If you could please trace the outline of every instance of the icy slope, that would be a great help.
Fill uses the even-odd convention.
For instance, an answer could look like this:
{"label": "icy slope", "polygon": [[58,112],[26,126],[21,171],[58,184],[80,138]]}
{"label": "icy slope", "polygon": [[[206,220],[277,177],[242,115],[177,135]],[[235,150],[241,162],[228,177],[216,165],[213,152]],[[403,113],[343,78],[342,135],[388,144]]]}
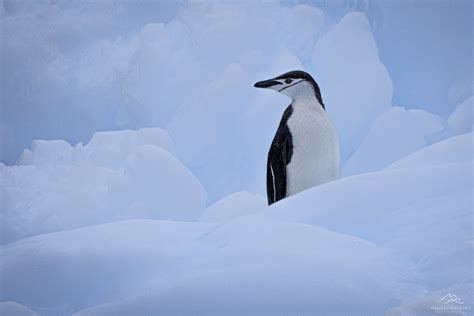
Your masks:
{"label": "icy slope", "polygon": [[380,170],[386,167],[391,163],[429,145],[428,138],[434,134],[444,129],[443,121],[440,117],[425,111],[412,109],[408,110],[402,107],[392,107],[377,118],[366,136],[357,150],[349,159],[343,167],[342,171],[344,175],[351,175]]}
{"label": "icy slope", "polygon": [[262,196],[245,191],[241,191],[230,195],[216,202],[204,210],[198,220],[205,222],[225,222],[240,216],[256,213],[267,206],[267,201]]}
{"label": "icy slope", "polygon": [[456,136],[422,149],[410,155],[405,157],[390,165],[388,168],[392,169],[405,168],[410,168],[434,165],[457,163],[465,163],[472,162],[474,147],[474,141],[473,132]]}
{"label": "icy slope", "polygon": [[[9,300],[41,309],[73,311],[100,303],[122,299],[131,296],[139,296],[126,301],[99,308],[96,314],[156,314],[227,312],[301,312],[339,310],[344,311],[380,311],[397,302],[399,283],[396,277],[400,275],[400,266],[383,249],[369,242],[350,236],[341,235],[316,226],[276,221],[267,221],[252,215],[223,225],[142,220],[127,221],[32,237],[4,246],[1,252],[2,291],[1,300]],[[349,297],[342,306],[340,300]]]}
{"label": "icy slope", "polygon": [[36,316],[39,314],[37,314],[31,310],[19,304],[12,302],[1,302],[0,305],[0,315],[17,316]]}
{"label": "icy slope", "polygon": [[[245,313],[378,314],[390,313],[417,314],[428,313],[444,295],[452,292],[462,298],[466,306],[473,306],[472,279],[472,159],[465,156],[473,138],[471,133],[440,142],[404,158],[398,167],[341,179],[303,192],[250,215],[231,210],[224,199],[220,204],[225,213],[240,215],[223,223],[184,222],[154,220],[131,220],[30,237],[0,247],[1,301],[14,301],[44,315],[53,310],[65,314],[81,310],[80,315],[125,315],[194,313],[199,314]],[[228,199],[237,199],[236,209],[244,205],[242,193]],[[449,151],[449,155],[433,158]]]}
{"label": "icy slope", "polygon": [[[206,192],[200,183],[188,169],[174,156],[174,145],[166,131],[158,128],[149,128],[136,131],[130,130],[96,133],[88,144],[72,146],[63,140],[47,141],[34,141],[31,150],[25,150],[16,167],[0,165],[0,195],[1,199],[0,226],[0,244],[37,234],[74,228],[124,219],[141,218],[196,220],[206,205]],[[182,197],[182,192],[186,192],[186,196]]]}

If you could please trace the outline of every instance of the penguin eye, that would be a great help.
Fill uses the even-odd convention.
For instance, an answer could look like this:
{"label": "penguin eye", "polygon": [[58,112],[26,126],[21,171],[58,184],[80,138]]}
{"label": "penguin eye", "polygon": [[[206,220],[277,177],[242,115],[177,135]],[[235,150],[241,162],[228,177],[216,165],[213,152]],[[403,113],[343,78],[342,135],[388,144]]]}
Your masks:
{"label": "penguin eye", "polygon": [[290,79],[286,79],[285,82],[287,84],[289,84],[293,81]]}

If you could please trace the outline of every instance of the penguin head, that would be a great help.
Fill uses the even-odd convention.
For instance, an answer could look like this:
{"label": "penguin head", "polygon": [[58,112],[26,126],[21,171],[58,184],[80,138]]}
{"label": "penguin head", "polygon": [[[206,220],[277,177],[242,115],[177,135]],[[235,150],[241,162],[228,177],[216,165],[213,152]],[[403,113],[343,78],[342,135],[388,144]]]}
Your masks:
{"label": "penguin head", "polygon": [[288,72],[269,80],[260,81],[254,84],[254,87],[270,89],[277,91],[289,97],[294,101],[295,100],[309,98],[315,98],[324,109],[326,109],[322,101],[320,90],[315,80],[306,72],[297,70]]}

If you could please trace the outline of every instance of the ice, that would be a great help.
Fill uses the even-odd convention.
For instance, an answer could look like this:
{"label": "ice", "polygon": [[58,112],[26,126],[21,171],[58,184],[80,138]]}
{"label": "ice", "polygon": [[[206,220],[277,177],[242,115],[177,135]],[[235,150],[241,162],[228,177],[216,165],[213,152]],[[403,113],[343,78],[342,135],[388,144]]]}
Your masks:
{"label": "ice", "polygon": [[[0,160],[0,314],[20,313],[27,308],[41,315],[81,313],[85,315],[209,313],[431,315],[444,295],[456,295],[472,307],[472,104],[471,77],[464,61],[472,59],[468,52],[469,5],[444,4],[427,7],[347,1],[303,3],[295,2],[141,1],[137,3],[118,2],[38,1],[0,1],[2,40],[0,67],[6,75],[1,79]],[[326,106],[340,136],[347,177],[313,188],[267,207],[264,198],[267,150],[289,99],[270,91],[254,90],[253,83],[293,69],[308,70],[319,83]],[[439,45],[440,33],[450,44],[428,56],[421,53]],[[393,107],[393,103],[407,105],[409,109]],[[392,79],[396,90],[392,103]]]}
{"label": "ice", "polygon": [[[187,273],[184,265],[188,263],[192,266],[204,257],[196,256],[197,261],[181,259],[183,255],[199,254],[201,251],[197,237],[212,228],[212,224],[145,220],[130,220],[88,227],[68,231],[48,234],[29,238],[2,247],[0,264],[2,280],[0,295],[2,300],[11,300],[15,298],[27,305],[46,309],[65,308],[69,310],[102,302],[106,299],[116,299],[151,286],[167,288],[172,281],[182,273]],[[24,255],[30,258],[25,261],[20,258]],[[57,314],[65,314],[64,311]]]}
{"label": "ice", "polygon": [[2,244],[27,236],[129,218],[148,218],[196,220],[206,206],[206,192],[200,183],[194,176],[174,155],[174,146],[172,140],[164,130],[158,128],[96,133],[88,144],[72,146],[64,141],[34,141],[31,150],[26,150],[20,159],[17,166],[0,166],[0,193],[2,197],[2,210],[0,217]]}
{"label": "ice", "polygon": [[[282,201],[265,212],[269,216],[297,222],[317,224],[339,233],[348,234],[369,240],[407,260],[406,267],[413,263],[414,271],[419,274],[427,292],[468,282],[471,274],[472,228],[470,221],[472,214],[472,159],[463,155],[471,149],[472,134],[458,136],[430,146],[405,158],[401,162],[384,171],[364,174],[339,180]],[[376,180],[383,175],[383,181],[379,185]],[[451,149],[456,151],[444,157]],[[344,194],[343,200],[337,197]]]}
{"label": "ice", "polygon": [[17,165],[32,165],[39,167],[70,164],[99,166],[110,169],[119,169],[124,166],[126,158],[129,154],[139,146],[148,145],[153,145],[164,149],[174,155],[176,155],[173,141],[165,130],[158,128],[144,128],[137,131],[130,130],[96,132],[85,147],[80,143],[76,146],[72,146],[64,140],[54,140],[48,141],[40,140],[36,140],[32,142],[31,150],[26,149],[18,160]]}
{"label": "ice", "polygon": [[1,315],[10,316],[37,316],[38,314],[27,308],[17,303],[13,302],[0,302],[0,313]]}
{"label": "ice", "polygon": [[[413,216],[407,211],[393,213],[398,210],[407,210],[415,204],[427,200],[435,199],[441,197],[447,197],[463,192],[462,196],[457,199],[450,199],[453,207],[462,207],[462,212],[468,211],[471,196],[467,193],[471,186],[471,168],[472,162],[451,164],[431,165],[416,168],[388,169],[383,171],[353,176],[320,186],[317,190],[312,189],[283,201],[273,208],[267,211],[271,216],[299,222],[318,224],[341,233],[353,235],[376,242],[381,242],[390,237],[393,232],[399,230],[403,224],[393,220],[392,216],[399,218],[403,221],[406,216]],[[431,210],[425,205],[419,205],[415,214]],[[454,210],[444,207],[444,215],[448,216]],[[378,179],[383,176],[383,185],[378,184]],[[340,194],[344,195],[344,199],[339,198]],[[287,210],[291,204],[291,211]]]}
{"label": "ice", "polygon": [[473,110],[474,102],[474,96],[471,96],[462,102],[458,104],[457,108],[455,109],[447,119],[444,130],[440,132],[433,135],[432,140],[437,141],[452,137],[460,134],[464,134],[469,132],[473,130],[474,122],[474,114]]}
{"label": "ice", "polygon": [[417,167],[453,163],[467,163],[473,161],[473,146],[474,136],[472,132],[457,136],[456,136],[422,149],[397,161],[389,166],[388,168],[412,168]]}
{"label": "ice", "polygon": [[417,150],[427,146],[429,142],[430,137],[444,129],[444,122],[440,117],[422,110],[408,110],[402,107],[393,107],[377,118],[366,136],[357,150],[349,159],[343,168],[343,175],[349,175],[379,170]]}
{"label": "ice", "polygon": [[127,157],[133,150],[140,146],[147,145],[151,145],[159,147],[166,150],[170,153],[176,156],[174,144],[167,132],[159,128],[146,128],[136,131],[130,130],[103,132],[95,133],[87,146],[86,150],[91,152],[88,158],[95,165],[113,169],[117,169],[124,166]]}
{"label": "ice", "polygon": [[[474,301],[472,297],[472,285],[467,282],[465,283],[457,284],[449,287],[443,288],[431,293],[404,300],[400,306],[390,309],[386,314],[387,316],[406,315],[420,315],[427,316],[435,314],[447,315],[451,314],[470,315]],[[460,300],[455,303],[448,302],[450,298],[454,298],[455,297]]]}
{"label": "ice", "polygon": [[[111,202],[111,208],[124,210],[123,217],[128,218],[138,217],[143,218],[155,218],[185,220],[196,220],[206,205],[206,192],[200,183],[189,170],[165,150],[154,146],[146,145],[139,148],[128,156],[124,172],[119,174],[113,174],[108,180],[109,194]],[[124,208],[125,204],[129,207]]]}
{"label": "ice", "polygon": [[[465,66],[471,64],[472,56],[472,40],[471,19],[472,3],[462,1],[450,2],[439,1],[431,2],[428,7],[424,1],[409,1],[401,3],[394,1],[358,1],[353,4],[366,13],[373,27],[374,36],[378,44],[381,59],[386,66],[394,83],[394,103],[408,105],[412,108],[422,109],[446,117],[453,111],[457,104],[473,94],[473,80],[472,69]],[[440,38],[450,38],[450,45],[438,45]]]}
{"label": "ice", "polygon": [[[5,30],[9,35],[5,42],[2,63],[6,72],[14,74],[5,79],[5,106],[9,109],[1,119],[0,126],[8,132],[2,139],[2,161],[15,162],[19,152],[36,138],[64,139],[70,143],[86,142],[96,131],[156,126],[168,129],[174,140],[179,158],[206,187],[211,202],[240,190],[264,191],[264,183],[254,173],[264,173],[265,165],[258,163],[265,156],[280,115],[288,104],[288,99],[260,93],[252,87],[255,82],[294,69],[304,69],[303,61],[311,59],[312,50],[324,27],[324,14],[318,7],[306,5],[284,6],[276,2],[252,3],[248,2],[174,3],[165,2],[156,4],[144,2],[132,7],[123,2],[77,3],[60,2],[50,3],[9,4],[4,22]],[[108,160],[117,153],[105,148],[98,158]],[[13,115],[13,110],[32,114],[22,120]]]}
{"label": "ice", "polygon": [[302,61],[307,61],[311,59],[312,51],[316,42],[323,31],[325,19],[323,11],[319,8],[307,5],[300,4],[292,7],[288,7],[284,9],[281,15],[286,16],[288,25],[285,32],[282,33],[289,49]]}
{"label": "ice", "polygon": [[241,191],[232,194],[216,202],[204,210],[200,217],[200,221],[209,222],[225,222],[241,216],[255,213],[265,208],[267,204],[265,199],[262,196],[245,191]]}
{"label": "ice", "polygon": [[388,71],[379,59],[377,45],[373,37],[369,23],[364,13],[352,12],[347,15],[316,43],[312,59],[312,67],[315,78],[320,87],[323,101],[326,105],[327,111],[333,119],[340,138],[342,153],[343,162],[356,150],[376,118],[390,108],[392,99],[393,86]]}
{"label": "ice", "polygon": [[[419,31],[422,26],[433,47],[438,45],[436,29],[451,34],[444,37],[458,40],[440,50],[432,49],[437,59],[403,58],[393,46],[403,38],[414,44],[419,39],[396,36],[407,32],[397,22],[412,11],[388,4],[339,1],[332,3],[296,1],[270,2],[223,2],[140,1],[136,6],[123,1],[59,1],[4,1],[1,6],[3,31],[1,67],[10,76],[4,76],[2,83],[3,100],[0,121],[0,161],[12,165],[21,153],[35,139],[63,139],[72,144],[87,143],[94,133],[109,130],[159,127],[167,129],[174,138],[179,159],[205,186],[211,203],[233,192],[248,190],[264,194],[265,156],[281,115],[289,100],[268,91],[258,91],[252,87],[255,82],[294,69],[303,69],[313,74],[321,87],[323,98],[340,134],[344,162],[355,152],[376,118],[391,107],[392,79],[398,88],[395,93],[408,107],[422,107],[435,113],[450,111],[454,105],[438,98],[435,105],[424,102],[410,103],[405,99],[430,100],[451,90],[456,103],[465,98],[472,81],[462,76],[458,66],[467,55],[439,59],[443,52],[467,52],[460,39],[468,35],[453,37],[451,33],[458,20],[451,15],[444,19],[451,28],[432,25],[436,11],[453,13],[463,6],[432,6],[437,9],[426,14],[431,24],[408,22]],[[118,152],[106,148],[96,157],[102,164],[120,166],[122,161],[113,159]],[[432,80],[416,80],[437,69],[442,71]],[[420,52],[428,48],[410,45],[409,52]],[[382,61],[397,77],[391,79]],[[433,89],[432,82],[444,83],[441,87]],[[390,17],[390,25],[383,24],[384,16]],[[417,93],[419,87],[434,94]]]}
{"label": "ice", "polygon": [[[75,312],[81,315],[150,314],[282,313],[341,314],[428,313],[437,300],[449,293],[458,295],[468,304],[472,304],[471,269],[472,237],[472,160],[465,156],[465,146],[470,147],[471,133],[444,140],[414,153],[386,169],[344,178],[310,189],[259,210],[257,206],[263,204],[262,198],[246,192],[234,193],[210,207],[201,215],[214,222],[185,222],[166,220],[127,220],[29,237],[0,247],[0,271],[2,278],[0,300],[15,301],[36,311]],[[131,178],[149,169],[144,167],[156,159],[162,161],[173,156],[157,146],[146,145],[139,148],[129,160]],[[251,211],[245,208],[250,205],[256,207]],[[130,181],[133,185],[145,179]],[[143,154],[144,162],[137,158]]]}
{"label": "ice", "polygon": [[[300,312],[317,311],[360,311],[364,310],[381,311],[396,295],[398,282],[392,277],[399,271],[392,258],[380,248],[364,240],[331,232],[323,228],[307,225],[274,221],[266,221],[250,216],[224,224],[196,223],[144,220],[125,221],[33,237],[4,246],[2,250],[2,299],[21,299],[23,303],[41,308],[57,308],[61,305],[73,310],[133,296],[129,299],[102,307],[88,314],[110,314],[123,313],[138,314],[151,313],[155,314],[249,312],[291,312],[297,305]],[[335,297],[346,297],[345,304],[339,305]],[[352,258],[349,266],[346,261],[348,256]],[[302,295],[290,295],[297,292]]]}
{"label": "ice", "polygon": [[23,154],[20,158],[18,164],[21,165],[34,165],[41,166],[49,164],[66,163],[71,161],[73,149],[70,144],[62,140],[56,140],[48,141],[40,140],[36,140],[32,142],[31,151],[26,148]]}
{"label": "ice", "polygon": [[472,130],[474,121],[474,96],[471,96],[459,105],[453,113],[449,116],[448,121],[448,127],[452,132],[456,134],[460,134],[468,132]]}

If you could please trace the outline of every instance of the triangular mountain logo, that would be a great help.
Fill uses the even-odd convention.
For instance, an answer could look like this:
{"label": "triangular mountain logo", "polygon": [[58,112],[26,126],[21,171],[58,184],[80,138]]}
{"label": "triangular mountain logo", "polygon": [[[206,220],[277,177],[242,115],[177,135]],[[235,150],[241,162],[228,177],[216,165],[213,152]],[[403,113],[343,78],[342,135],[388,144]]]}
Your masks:
{"label": "triangular mountain logo", "polygon": [[464,304],[464,302],[456,295],[449,293],[443,297],[436,302],[441,303],[445,305],[446,305],[453,302],[459,304]]}

